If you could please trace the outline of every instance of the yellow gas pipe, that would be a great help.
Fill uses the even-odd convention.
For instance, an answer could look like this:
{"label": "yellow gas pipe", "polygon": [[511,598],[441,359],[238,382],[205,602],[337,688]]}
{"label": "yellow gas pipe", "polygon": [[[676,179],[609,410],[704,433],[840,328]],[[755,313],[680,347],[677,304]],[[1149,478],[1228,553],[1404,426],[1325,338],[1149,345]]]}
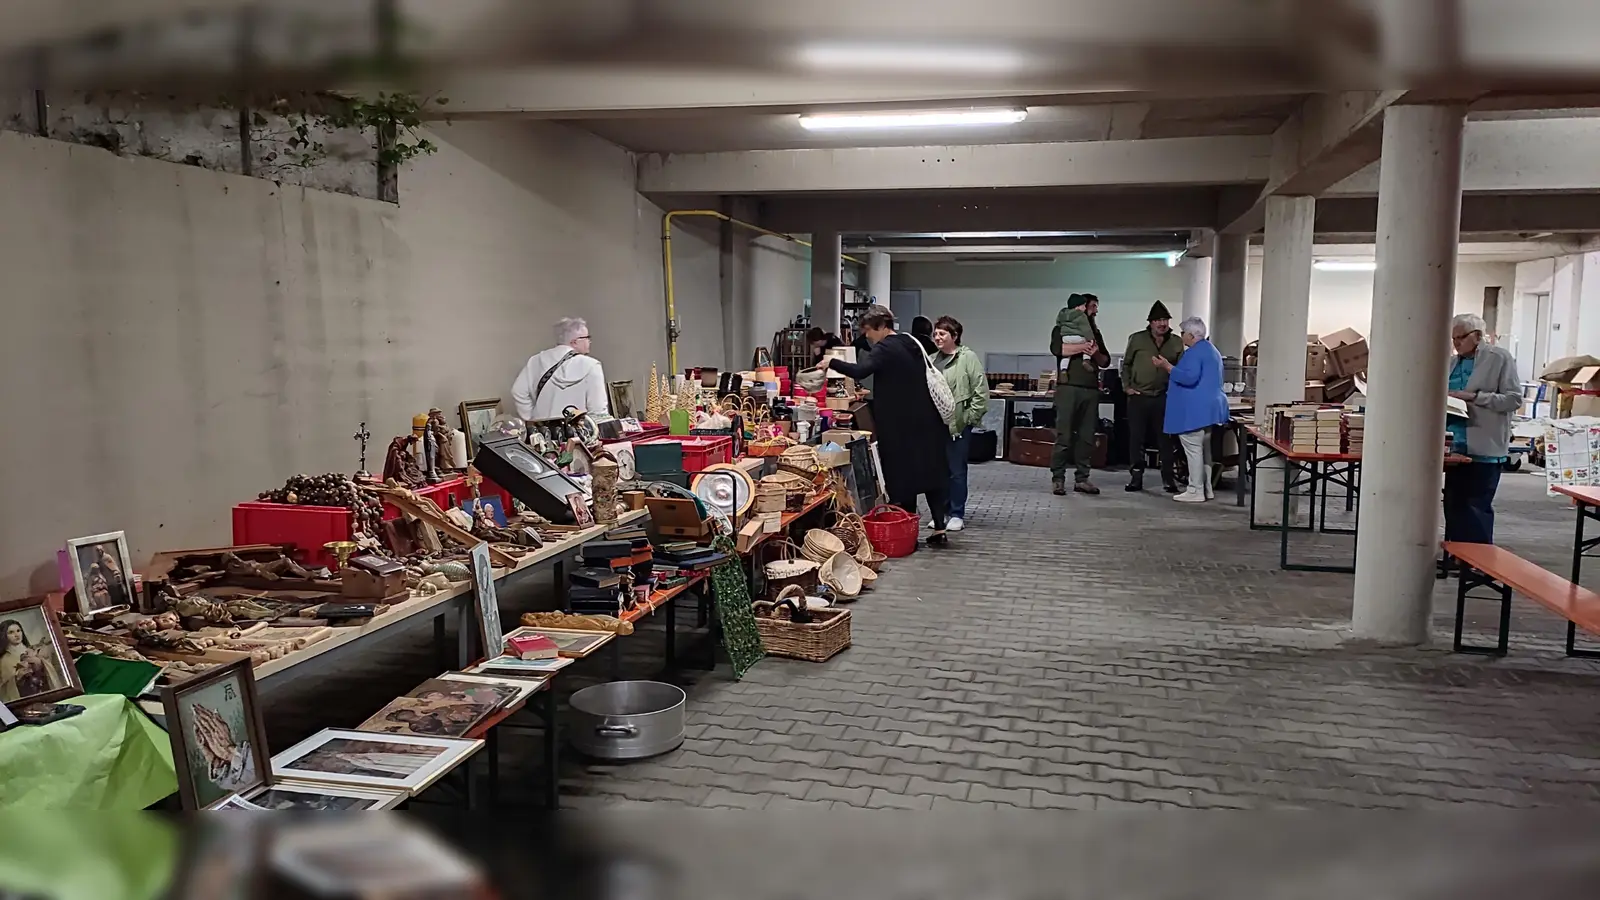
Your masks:
{"label": "yellow gas pipe", "polygon": [[[777,237],[811,249],[813,244],[789,234],[773,231],[754,224],[742,221],[715,210],[674,210],[666,213],[663,218],[662,236],[666,310],[668,321],[668,373],[676,373],[678,369],[676,351],[676,346],[679,330],[676,320],[671,241],[672,219],[682,216],[712,217],[767,236]],[[863,265],[861,260],[843,254],[841,258]]]}

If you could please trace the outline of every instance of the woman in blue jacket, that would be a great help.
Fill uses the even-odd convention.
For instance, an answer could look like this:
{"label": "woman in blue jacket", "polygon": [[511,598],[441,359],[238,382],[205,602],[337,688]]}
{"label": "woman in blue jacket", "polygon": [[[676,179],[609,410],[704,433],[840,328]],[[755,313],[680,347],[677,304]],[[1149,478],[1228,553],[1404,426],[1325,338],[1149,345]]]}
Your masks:
{"label": "woman in blue jacket", "polygon": [[1198,503],[1212,498],[1210,428],[1229,422],[1230,417],[1226,397],[1223,391],[1222,357],[1208,339],[1205,322],[1197,317],[1189,317],[1180,324],[1180,333],[1186,349],[1176,365],[1157,355],[1154,360],[1155,364],[1169,373],[1164,431],[1178,436],[1187,458],[1189,474],[1187,490],[1173,497],[1177,502]]}

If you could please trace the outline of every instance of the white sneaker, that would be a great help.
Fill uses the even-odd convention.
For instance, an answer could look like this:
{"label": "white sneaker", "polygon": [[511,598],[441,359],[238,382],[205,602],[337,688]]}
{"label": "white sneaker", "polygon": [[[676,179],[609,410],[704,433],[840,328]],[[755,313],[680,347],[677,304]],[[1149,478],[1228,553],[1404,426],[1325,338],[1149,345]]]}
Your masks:
{"label": "white sneaker", "polygon": [[949,532],[961,532],[964,528],[964,520],[960,517],[952,517],[948,520],[946,530]]}
{"label": "white sneaker", "polygon": [[1201,503],[1206,502],[1207,498],[1203,491],[1199,491],[1192,488],[1183,492],[1173,496],[1173,501],[1184,503]]}

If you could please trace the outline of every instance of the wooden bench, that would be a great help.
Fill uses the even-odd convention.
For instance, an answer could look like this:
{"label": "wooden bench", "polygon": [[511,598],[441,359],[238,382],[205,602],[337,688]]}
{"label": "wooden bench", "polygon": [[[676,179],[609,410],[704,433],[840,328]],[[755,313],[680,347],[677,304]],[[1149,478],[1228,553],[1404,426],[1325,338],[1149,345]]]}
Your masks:
{"label": "wooden bench", "polygon": [[[1498,546],[1447,541],[1444,546],[1445,554],[1459,563],[1461,570],[1456,609],[1454,648],[1456,652],[1501,656],[1507,654],[1512,592],[1516,592],[1567,619],[1566,655],[1577,657],[1600,658],[1600,651],[1580,650],[1575,647],[1576,628],[1581,628],[1593,634],[1600,634],[1600,595],[1567,580]],[[1465,603],[1471,590],[1480,587],[1494,587],[1501,603],[1498,642],[1496,647],[1469,646],[1462,642]]]}

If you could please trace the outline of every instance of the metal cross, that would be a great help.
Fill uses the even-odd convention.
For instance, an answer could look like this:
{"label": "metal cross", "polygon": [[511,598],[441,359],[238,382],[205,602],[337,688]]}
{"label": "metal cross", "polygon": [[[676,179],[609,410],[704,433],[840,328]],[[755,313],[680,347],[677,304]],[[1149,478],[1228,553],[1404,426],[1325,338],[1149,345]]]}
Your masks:
{"label": "metal cross", "polygon": [[352,438],[360,442],[360,466],[356,477],[372,477],[366,468],[367,454],[367,446],[371,436],[367,428],[367,423],[361,421],[359,429]]}

